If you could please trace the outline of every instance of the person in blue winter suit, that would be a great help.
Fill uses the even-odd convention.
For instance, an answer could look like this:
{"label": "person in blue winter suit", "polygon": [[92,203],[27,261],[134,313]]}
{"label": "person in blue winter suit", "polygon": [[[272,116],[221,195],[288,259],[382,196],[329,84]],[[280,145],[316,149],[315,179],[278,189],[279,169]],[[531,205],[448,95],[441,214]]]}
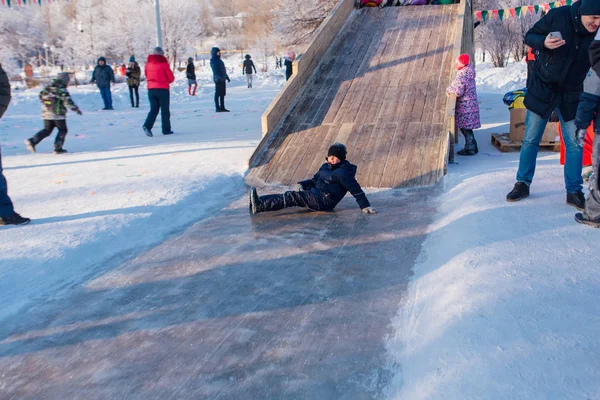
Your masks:
{"label": "person in blue winter suit", "polygon": [[211,56],[210,64],[213,74],[213,80],[215,84],[215,97],[214,97],[216,112],[230,112],[225,107],[224,100],[226,93],[226,82],[230,82],[224,63],[221,59],[221,53],[219,48],[213,47],[211,51],[212,58]]}
{"label": "person in blue winter suit", "polygon": [[331,211],[343,199],[348,191],[353,195],[363,213],[374,214],[375,210],[371,206],[364,192],[355,178],[357,167],[346,160],[347,149],[342,143],[334,143],[328,150],[327,162],[323,164],[312,179],[298,182],[301,190],[295,191],[288,191],[282,194],[258,196],[256,188],[252,187],[250,193],[250,210],[252,214],[270,211],[275,211],[290,207],[301,207],[308,208],[314,211]]}

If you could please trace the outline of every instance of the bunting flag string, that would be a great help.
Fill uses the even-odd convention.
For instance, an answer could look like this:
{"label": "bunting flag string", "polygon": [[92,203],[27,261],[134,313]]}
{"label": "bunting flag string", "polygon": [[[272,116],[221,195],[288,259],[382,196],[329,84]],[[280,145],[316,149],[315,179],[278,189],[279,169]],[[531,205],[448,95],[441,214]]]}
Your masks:
{"label": "bunting flag string", "polygon": [[546,13],[550,10],[556,8],[563,6],[570,6],[575,0],[555,0],[557,1],[541,4],[529,5],[511,8],[492,10],[482,10],[473,12],[476,21],[486,22],[489,19],[497,19],[501,21],[507,18],[515,18],[529,15],[538,14],[542,11]]}
{"label": "bunting flag string", "polygon": [[[0,4],[5,7],[11,8],[16,3],[19,7],[23,7],[27,6],[31,7],[35,4],[39,6],[43,6],[42,5],[43,0],[0,0]],[[52,4],[58,0],[47,0],[48,4]],[[570,1],[568,0],[562,0],[565,1]]]}

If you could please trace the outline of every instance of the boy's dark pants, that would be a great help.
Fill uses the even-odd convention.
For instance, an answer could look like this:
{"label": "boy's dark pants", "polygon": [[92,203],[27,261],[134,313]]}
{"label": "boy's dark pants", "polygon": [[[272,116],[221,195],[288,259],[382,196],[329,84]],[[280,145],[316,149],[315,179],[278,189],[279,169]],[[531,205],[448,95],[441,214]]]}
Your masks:
{"label": "boy's dark pants", "polygon": [[52,131],[56,128],[58,129],[58,133],[55,139],[54,148],[56,150],[62,149],[68,132],[66,120],[44,120],[44,128],[32,137],[31,140],[34,146],[35,146],[47,137],[51,135]]}
{"label": "boy's dark pants", "polygon": [[314,211],[326,211],[331,210],[336,206],[327,203],[321,196],[316,194],[311,191],[288,191],[282,194],[269,195],[259,196],[262,211],[275,211],[290,207],[299,207],[308,208]]}
{"label": "boy's dark pants", "polygon": [[161,116],[162,130],[163,134],[168,134],[171,132],[170,113],[170,94],[169,89],[148,89],[148,95],[150,106],[150,110],[144,125],[147,128],[151,130],[153,127],[159,111],[161,111]]}

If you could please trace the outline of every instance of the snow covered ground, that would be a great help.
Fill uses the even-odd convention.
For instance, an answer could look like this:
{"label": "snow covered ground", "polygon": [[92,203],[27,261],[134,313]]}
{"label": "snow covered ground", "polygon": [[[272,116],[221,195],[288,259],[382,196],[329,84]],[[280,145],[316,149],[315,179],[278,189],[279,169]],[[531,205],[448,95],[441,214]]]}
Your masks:
{"label": "snow covered ground", "polygon": [[[508,113],[501,100],[504,92],[523,87],[525,68],[523,62],[498,71],[486,65],[478,66],[478,81],[484,127],[476,133],[481,153],[474,157],[457,157],[458,164],[450,166],[438,204],[439,212],[431,226],[403,304],[394,323],[395,334],[388,343],[391,364],[401,366],[386,394],[391,399],[600,399],[600,319],[598,311],[600,296],[600,232],[573,222],[574,209],[566,206],[562,173],[557,153],[541,152],[531,197],[520,203],[508,203],[504,200],[514,181],[519,152],[500,153],[490,145],[490,133],[507,131]],[[148,110],[145,89],[141,92],[142,108],[130,109],[126,85],[117,85],[113,91],[115,111],[105,113],[96,87],[86,86],[70,89],[74,99],[83,109],[84,116],[68,115],[70,132],[65,146],[71,153],[63,156],[51,155],[53,137],[38,146],[39,154],[26,153],[22,141],[40,129],[38,91],[16,92],[8,112],[0,122],[3,162],[11,196],[18,212],[33,219],[31,226],[0,228],[0,321],[33,298],[44,297],[96,275],[108,261],[138,254],[242,195],[244,190],[243,175],[249,157],[260,138],[260,116],[284,82],[281,74],[257,78],[253,90],[247,90],[236,61],[227,64],[236,70],[225,101],[232,114],[214,114],[209,68],[198,74],[201,85],[196,98],[188,97],[183,73],[172,90],[172,120],[175,136],[146,138],[140,128]],[[154,132],[159,133],[160,117]]]}
{"label": "snow covered ground", "polygon": [[541,151],[530,198],[518,203],[506,203],[505,196],[514,183],[519,152],[500,153],[490,143],[490,133],[507,131],[508,112],[501,102],[504,91],[520,87],[513,73],[521,67],[513,65],[506,71],[494,71],[485,66],[479,71],[480,94],[483,128],[476,133],[481,153],[474,157],[457,157],[458,165],[451,165],[444,182],[444,192],[439,201],[439,211],[425,242],[405,299],[394,322],[395,335],[389,342],[391,362],[401,367],[387,393],[389,399],[600,399],[600,318],[599,314],[600,294],[600,231],[574,223],[573,216],[577,211],[566,205],[562,170],[557,153]]}
{"label": "snow covered ground", "polygon": [[17,212],[32,219],[32,225],[0,228],[0,319],[16,311],[31,298],[45,295],[93,276],[99,267],[111,259],[134,255],[199,220],[238,196],[244,189],[243,176],[250,156],[261,137],[260,116],[284,83],[283,72],[255,77],[254,89],[247,89],[237,59],[227,61],[228,68],[235,69],[225,102],[231,113],[214,113],[213,86],[208,65],[198,72],[199,87],[196,98],[188,96],[185,74],[179,72],[171,95],[173,136],[160,135],[160,114],[154,129],[155,137],[147,138],[140,128],[148,112],[147,91],[141,88],[141,108],[130,108],[128,90],[124,83],[113,87],[114,111],[99,111],[103,106],[96,86],[69,87],[72,97],[84,112],[83,116],[68,113],[69,133],[64,147],[71,152],[66,155],[52,155],[54,134],[39,145],[37,154],[27,153],[22,142],[42,128],[38,90],[13,91],[13,100],[6,115],[0,121],[0,139],[2,143],[2,159],[11,197]]}

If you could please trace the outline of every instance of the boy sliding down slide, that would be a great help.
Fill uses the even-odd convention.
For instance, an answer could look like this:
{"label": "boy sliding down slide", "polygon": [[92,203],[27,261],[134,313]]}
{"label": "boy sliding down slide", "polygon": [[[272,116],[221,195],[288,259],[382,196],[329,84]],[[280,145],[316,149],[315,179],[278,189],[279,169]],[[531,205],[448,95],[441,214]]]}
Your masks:
{"label": "boy sliding down slide", "polygon": [[250,194],[250,210],[252,214],[263,212],[280,210],[289,207],[304,207],[316,211],[331,211],[341,201],[348,191],[354,196],[363,213],[370,214],[375,214],[375,210],[371,206],[355,177],[357,167],[346,160],[347,149],[342,143],[334,143],[328,150],[327,162],[323,164],[312,179],[299,182],[300,190],[296,191],[288,191],[282,194],[258,196],[256,188],[252,187]]}

